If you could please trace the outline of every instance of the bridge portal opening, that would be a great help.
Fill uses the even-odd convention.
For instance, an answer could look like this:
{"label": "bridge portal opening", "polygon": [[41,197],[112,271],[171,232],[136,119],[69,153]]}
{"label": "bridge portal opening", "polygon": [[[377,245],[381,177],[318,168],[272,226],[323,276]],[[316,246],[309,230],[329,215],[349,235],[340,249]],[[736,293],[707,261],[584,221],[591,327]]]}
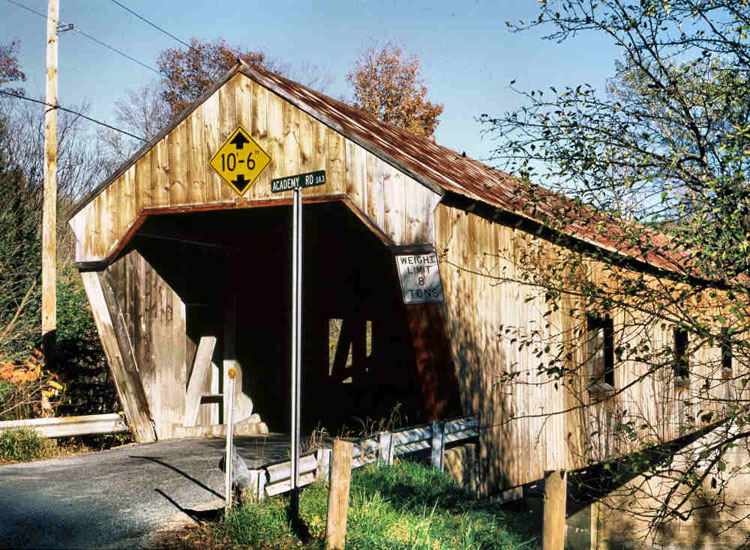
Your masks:
{"label": "bridge portal opening", "polygon": [[[161,411],[155,420],[160,437],[188,435],[180,406],[191,378],[195,356],[202,337],[216,337],[211,366],[202,385],[195,428],[223,423],[223,376],[231,360],[240,372],[234,419],[241,421],[256,413],[272,432],[286,432],[289,428],[290,391],[291,271],[291,206],[272,206],[247,209],[184,212],[149,216],[118,260],[107,268],[130,332],[151,411]],[[373,419],[387,418],[395,409],[412,424],[424,419],[418,372],[392,252],[342,201],[304,205],[302,427],[305,432],[324,426],[330,433]]]}

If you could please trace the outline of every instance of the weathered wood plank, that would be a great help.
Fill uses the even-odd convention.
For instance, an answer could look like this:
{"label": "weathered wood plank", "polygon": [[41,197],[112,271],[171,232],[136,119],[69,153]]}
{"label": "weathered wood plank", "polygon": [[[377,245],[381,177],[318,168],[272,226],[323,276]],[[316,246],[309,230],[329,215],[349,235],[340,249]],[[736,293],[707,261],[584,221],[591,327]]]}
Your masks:
{"label": "weathered wood plank", "polygon": [[203,391],[204,384],[208,375],[217,339],[215,336],[203,336],[200,340],[194,361],[187,389],[185,408],[184,426],[195,426],[197,421],[199,408]]}
{"label": "weathered wood plank", "polygon": [[207,170],[210,170],[206,156],[204,144],[204,128],[203,109],[199,108],[189,117],[185,121],[186,126],[187,142],[186,150],[188,166],[188,189],[187,204],[201,204],[206,202],[207,196],[206,190],[207,184]]}
{"label": "weathered wood plank", "polygon": [[331,468],[331,478],[328,505],[328,510],[326,534],[326,550],[343,550],[345,546],[352,460],[352,443],[337,439],[333,442],[333,450]]}
{"label": "weathered wood plank", "polygon": [[[220,136],[218,148],[229,138],[236,128],[238,123],[237,114],[236,95],[237,79],[232,79],[225,84],[218,92],[219,100],[219,122]],[[222,184],[219,189],[221,202],[234,202],[237,197],[236,192],[227,184],[221,180]],[[213,151],[213,154],[217,151]]]}
{"label": "weathered wood plank", "polygon": [[345,138],[330,128],[326,128],[326,136],[327,150],[326,165],[327,179],[331,187],[333,193],[340,193],[344,194],[346,191],[346,147]]}
{"label": "weathered wood plank", "polygon": [[425,411],[428,420],[433,421],[461,414],[459,391],[451,350],[451,343],[445,331],[445,324],[439,304],[413,304],[405,306],[407,319],[416,361]]}
{"label": "weathered wood plank", "polygon": [[[210,96],[200,108],[203,116],[203,135],[204,143],[202,147],[204,157],[208,163],[221,146],[220,130],[219,93],[217,92]],[[205,199],[207,204],[215,204],[220,202],[222,181],[218,174],[211,167],[206,167],[206,186]]]}
{"label": "weathered wood plank", "polygon": [[147,399],[139,375],[133,352],[124,327],[124,321],[110,286],[104,280],[103,275],[95,272],[83,272],[81,275],[97,328],[119,396],[135,438],[140,442],[150,442],[156,440]]}
{"label": "weathered wood plank", "polygon": [[152,207],[159,207],[169,206],[169,189],[170,185],[168,149],[166,139],[159,142],[152,150],[151,163],[151,168],[152,176],[151,180],[152,186]]}
{"label": "weathered wood plank", "polygon": [[186,121],[182,122],[167,135],[167,148],[170,168],[169,173],[169,201],[171,206],[178,206],[186,203],[188,196],[188,150]]}
{"label": "weathered wood plank", "polygon": [[151,164],[151,150],[143,156],[142,160],[135,165],[135,216],[139,215],[146,208],[150,208],[152,204]]}

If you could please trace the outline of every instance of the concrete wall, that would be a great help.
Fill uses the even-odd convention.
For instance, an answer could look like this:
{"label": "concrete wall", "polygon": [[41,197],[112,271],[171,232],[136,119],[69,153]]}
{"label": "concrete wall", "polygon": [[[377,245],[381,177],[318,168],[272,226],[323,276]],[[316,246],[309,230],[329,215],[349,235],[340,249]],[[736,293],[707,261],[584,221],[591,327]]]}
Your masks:
{"label": "concrete wall", "polygon": [[[724,456],[726,467],[723,473],[724,489],[719,478],[714,488],[711,474],[706,479],[700,494],[693,497],[680,508],[687,518],[666,520],[657,528],[652,528],[650,521],[659,510],[674,482],[672,478],[654,472],[636,477],[601,500],[585,506],[576,503],[573,494],[569,493],[566,524],[566,550],[716,550],[750,548],[750,442],[742,440]],[[476,491],[480,489],[480,469],[477,444],[465,444],[445,451],[444,468],[464,486]],[[514,509],[531,515],[541,536],[543,509],[543,480],[495,496],[500,503],[511,502]],[[679,475],[688,461],[697,457],[704,446],[716,440],[716,435],[709,435],[688,446],[675,460],[673,476]],[[515,501],[523,493],[524,499]]]}
{"label": "concrete wall", "polygon": [[[679,510],[685,514],[685,520],[676,518],[666,521],[656,529],[650,529],[650,522],[674,484],[672,479],[649,479],[648,475],[637,477],[588,510],[579,511],[580,518],[569,518],[569,526],[585,523],[587,514],[598,530],[590,546],[591,550],[660,549],[681,549],[712,550],[750,547],[750,450],[746,439],[725,454],[726,469],[722,473],[726,486],[722,489],[722,482],[713,475],[707,476],[699,494],[692,496]],[[702,445],[711,441],[704,437],[689,447],[685,455],[675,460],[678,472],[689,459],[697,457]],[[569,546],[577,550],[590,547],[582,546]]]}

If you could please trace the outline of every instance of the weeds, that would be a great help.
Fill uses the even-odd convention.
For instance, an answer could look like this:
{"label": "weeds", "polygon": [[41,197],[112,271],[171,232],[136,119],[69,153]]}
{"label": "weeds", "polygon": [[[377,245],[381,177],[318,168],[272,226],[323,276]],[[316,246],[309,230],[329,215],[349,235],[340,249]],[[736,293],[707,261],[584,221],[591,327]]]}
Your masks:
{"label": "weeds", "polygon": [[0,432],[0,461],[26,461],[52,457],[55,451],[55,444],[52,442],[38,435],[35,431],[27,429],[12,429]]}

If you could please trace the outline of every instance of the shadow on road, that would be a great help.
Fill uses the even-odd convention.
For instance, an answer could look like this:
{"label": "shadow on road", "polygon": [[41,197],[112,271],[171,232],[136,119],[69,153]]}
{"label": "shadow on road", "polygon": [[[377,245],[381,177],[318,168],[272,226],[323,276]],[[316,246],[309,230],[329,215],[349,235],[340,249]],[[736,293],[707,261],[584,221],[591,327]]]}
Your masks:
{"label": "shadow on road", "polygon": [[224,507],[220,507],[206,510],[201,510],[186,508],[181,506],[161,489],[155,489],[155,492],[163,497],[181,512],[185,514],[198,523],[202,524],[206,522],[213,522],[219,520],[222,516],[224,511]]}
{"label": "shadow on road", "polygon": [[225,496],[218,493],[200,481],[179,469],[166,462],[159,457],[135,456],[131,455],[129,458],[141,460],[147,460],[161,465],[181,475],[205,490],[213,494],[222,500]]}

